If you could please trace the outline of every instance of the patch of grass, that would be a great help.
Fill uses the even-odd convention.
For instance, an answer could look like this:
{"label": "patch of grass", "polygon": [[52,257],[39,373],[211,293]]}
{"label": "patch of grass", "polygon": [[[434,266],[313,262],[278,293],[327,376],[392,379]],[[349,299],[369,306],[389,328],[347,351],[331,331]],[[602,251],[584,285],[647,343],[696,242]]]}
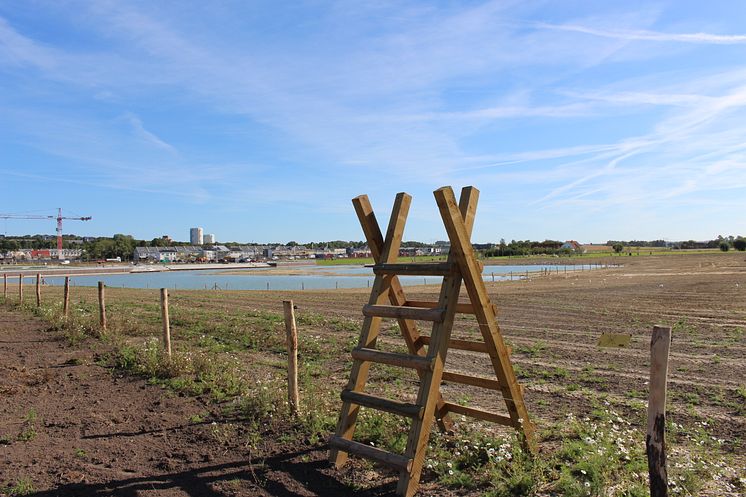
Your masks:
{"label": "patch of grass", "polygon": [[531,357],[535,357],[539,355],[547,349],[547,343],[541,340],[539,340],[529,345],[513,345],[515,351],[521,353],[525,354]]}
{"label": "patch of grass", "polygon": [[196,413],[198,414],[191,415],[188,419],[189,423],[193,424],[197,424],[202,423],[209,417],[209,413]]}
{"label": "patch of grass", "polygon": [[16,481],[15,485],[9,486],[7,490],[9,497],[23,496],[31,494],[34,490],[33,485],[30,479],[26,478],[22,478]]}
{"label": "patch of grass", "polygon": [[33,408],[28,411],[23,420],[23,427],[17,438],[18,441],[27,442],[33,440],[37,436],[36,425],[38,417],[36,412]]}

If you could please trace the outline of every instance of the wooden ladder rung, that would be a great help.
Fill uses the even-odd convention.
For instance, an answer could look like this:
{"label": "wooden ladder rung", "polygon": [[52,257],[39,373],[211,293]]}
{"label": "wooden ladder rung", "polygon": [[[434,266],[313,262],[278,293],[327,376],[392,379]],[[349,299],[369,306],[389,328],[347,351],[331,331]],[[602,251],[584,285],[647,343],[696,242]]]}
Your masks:
{"label": "wooden ladder rung", "polygon": [[433,309],[412,307],[385,305],[374,305],[368,304],[363,307],[363,315],[370,317],[378,317],[427,321],[436,322],[442,322],[445,313],[444,309],[438,308]]}
{"label": "wooden ladder rung", "polygon": [[[428,301],[421,301],[413,300],[411,301],[405,301],[404,306],[412,307],[427,308],[438,308],[438,302]],[[470,303],[459,303],[455,304],[456,312],[462,314],[475,314],[474,306]],[[498,313],[498,307],[494,304],[490,304],[492,307],[496,316]]]}
{"label": "wooden ladder rung", "polygon": [[451,371],[444,371],[442,375],[442,380],[462,384],[475,386],[492,390],[500,390],[500,383],[497,379],[468,375]]}
{"label": "wooden ladder rung", "polygon": [[447,402],[444,402],[444,411],[463,415],[507,426],[513,426],[515,425],[512,419],[508,416],[501,415],[491,412],[464,406]]}
{"label": "wooden ladder rung", "polygon": [[385,263],[381,264],[376,264],[372,266],[374,274],[388,274],[418,276],[447,276],[453,274],[457,269],[456,264],[446,263]]}
{"label": "wooden ladder rung", "polygon": [[359,456],[371,459],[394,468],[400,471],[411,472],[412,463],[413,459],[405,456],[393,453],[368,445],[358,442],[342,438],[335,435],[329,439],[329,445],[333,448]]}
{"label": "wooden ladder rung", "polygon": [[434,359],[422,356],[381,351],[367,348],[356,348],[352,350],[352,357],[357,360],[373,362],[414,369],[425,371],[432,370]]}
{"label": "wooden ladder rung", "polygon": [[387,399],[360,392],[356,392],[349,390],[343,390],[341,394],[342,400],[348,402],[363,406],[372,408],[391,413],[413,418],[422,419],[424,408],[416,404]]}
{"label": "wooden ladder rung", "polygon": [[[449,344],[449,349],[453,349],[477,352],[487,353],[487,348],[485,342],[457,339],[450,339]],[[416,345],[429,345],[432,339],[428,336],[419,336]],[[512,354],[512,347],[506,346],[508,354]]]}

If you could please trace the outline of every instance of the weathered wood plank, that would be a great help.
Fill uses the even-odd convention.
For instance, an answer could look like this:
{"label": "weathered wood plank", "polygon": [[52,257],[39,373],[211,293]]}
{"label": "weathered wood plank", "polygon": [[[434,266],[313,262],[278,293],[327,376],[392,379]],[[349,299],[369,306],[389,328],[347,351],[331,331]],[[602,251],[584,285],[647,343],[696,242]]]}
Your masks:
{"label": "weathered wood plank", "polygon": [[443,263],[397,263],[393,264],[376,264],[372,267],[374,274],[389,274],[419,276],[446,276],[458,269],[453,264]]}
{"label": "weathered wood plank", "polygon": [[426,371],[431,370],[433,366],[433,362],[431,358],[415,355],[381,351],[368,348],[357,348],[352,351],[352,358],[356,360],[390,365],[407,368],[416,369],[422,371]]}
{"label": "weathered wood plank", "polygon": [[412,464],[412,459],[401,455],[389,452],[367,445],[336,436],[332,436],[329,441],[329,446],[341,453],[350,453],[376,461],[401,471],[408,471]]}
{"label": "weathered wood plank", "polygon": [[403,416],[421,419],[423,412],[422,406],[390,399],[387,399],[360,392],[354,392],[347,390],[343,390],[341,394],[342,400],[355,404]]}
{"label": "weathered wood plank", "polygon": [[442,321],[445,310],[438,308],[421,308],[402,306],[380,305],[365,305],[362,310],[364,316],[391,318],[437,322]]}
{"label": "weathered wood plank", "polygon": [[446,402],[446,408],[450,412],[467,416],[477,419],[487,421],[506,426],[516,426],[513,420],[508,416],[501,415],[487,411],[451,403]]}
{"label": "weathered wood plank", "polygon": [[[430,301],[409,300],[402,305],[413,307],[430,308],[434,308],[438,306],[438,302]],[[471,303],[464,302],[460,302],[456,304],[456,312],[462,314],[475,314],[474,307]],[[496,305],[492,304],[493,308],[495,314],[497,314],[498,310]]]}
{"label": "weathered wood plank", "polygon": [[484,388],[492,390],[500,390],[500,384],[496,379],[464,374],[451,371],[443,371],[442,380]]}

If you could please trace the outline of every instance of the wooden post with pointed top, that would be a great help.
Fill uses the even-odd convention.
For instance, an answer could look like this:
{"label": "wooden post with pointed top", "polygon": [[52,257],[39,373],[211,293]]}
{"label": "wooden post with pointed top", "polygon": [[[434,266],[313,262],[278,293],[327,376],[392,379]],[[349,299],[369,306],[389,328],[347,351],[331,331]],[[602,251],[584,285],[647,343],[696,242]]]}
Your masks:
{"label": "wooden post with pointed top", "polygon": [[651,341],[651,359],[649,389],[648,417],[646,443],[650,484],[650,497],[667,497],[668,493],[665,438],[665,412],[667,381],[668,362],[671,339],[671,327],[654,326]]}
{"label": "wooden post with pointed top", "polygon": [[291,415],[296,416],[299,410],[298,369],[298,340],[293,301],[283,301],[284,317],[286,330],[288,357],[288,400]]}
{"label": "wooden post with pointed top", "polygon": [[18,289],[19,295],[19,303],[22,304],[23,302],[23,274],[19,274],[19,285]]}
{"label": "wooden post with pointed top", "polygon": [[37,273],[36,276],[36,303],[37,307],[41,307],[41,277],[40,273]]}
{"label": "wooden post with pointed top", "polygon": [[63,297],[63,318],[67,319],[69,311],[69,305],[70,283],[70,276],[65,276],[64,284]]}
{"label": "wooden post with pointed top", "polygon": [[162,316],[163,326],[163,348],[169,358],[171,358],[172,354],[170,330],[169,305],[168,300],[168,288],[160,288],[160,296]]}
{"label": "wooden post with pointed top", "polygon": [[100,324],[103,331],[107,331],[107,321],[105,305],[105,287],[104,282],[100,281],[98,283],[98,294],[99,308]]}
{"label": "wooden post with pointed top", "polygon": [[3,298],[5,302],[7,299],[7,275],[5,272],[3,275]]}

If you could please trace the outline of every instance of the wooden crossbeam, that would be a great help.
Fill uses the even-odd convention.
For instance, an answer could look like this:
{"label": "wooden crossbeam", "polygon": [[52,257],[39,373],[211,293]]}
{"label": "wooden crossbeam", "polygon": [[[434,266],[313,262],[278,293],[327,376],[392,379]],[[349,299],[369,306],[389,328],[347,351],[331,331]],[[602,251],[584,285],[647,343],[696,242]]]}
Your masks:
{"label": "wooden crossbeam", "polygon": [[343,453],[351,453],[368,458],[402,471],[408,471],[412,465],[412,459],[396,454],[391,453],[377,448],[337,436],[332,436],[328,442],[332,449]]}
{"label": "wooden crossbeam", "polygon": [[363,307],[362,312],[364,316],[375,316],[389,318],[399,318],[411,320],[418,320],[436,322],[442,321],[444,313],[444,309],[440,308],[422,308],[403,306],[379,305],[367,305]]}
{"label": "wooden crossbeam", "polygon": [[396,264],[377,264],[372,267],[374,274],[390,274],[420,276],[446,276],[454,273],[454,265],[447,263],[403,263],[405,264],[398,263]]}
{"label": "wooden crossbeam", "polygon": [[[412,300],[405,302],[405,306],[425,308],[433,308],[437,307],[438,303],[430,301],[423,301]],[[474,307],[470,302],[466,303],[459,302],[455,304],[457,313],[466,314],[475,314]],[[499,312],[496,305],[492,304],[493,309],[496,315]]]}

